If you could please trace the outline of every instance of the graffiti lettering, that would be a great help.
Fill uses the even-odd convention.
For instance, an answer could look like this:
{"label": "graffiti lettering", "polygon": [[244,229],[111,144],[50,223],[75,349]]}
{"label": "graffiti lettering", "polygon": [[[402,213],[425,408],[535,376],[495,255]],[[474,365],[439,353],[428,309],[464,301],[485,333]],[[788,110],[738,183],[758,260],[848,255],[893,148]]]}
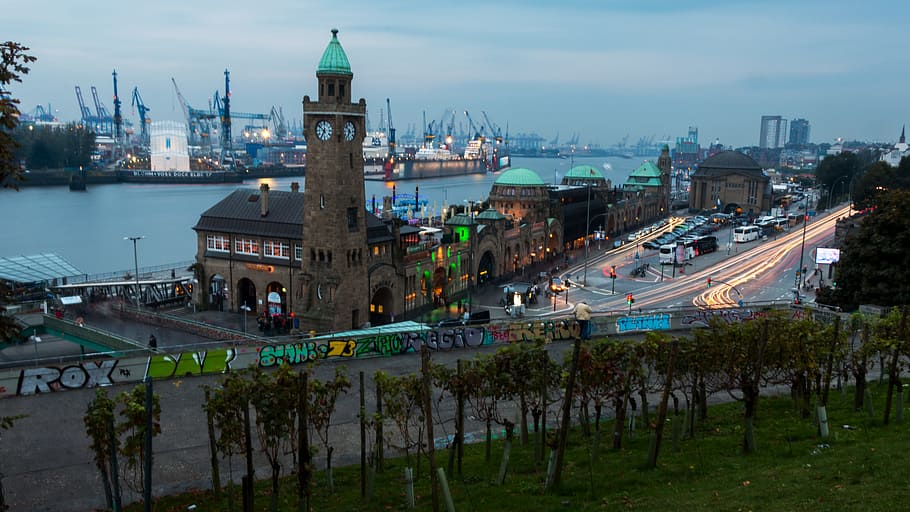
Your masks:
{"label": "graffiti lettering", "polygon": [[687,313],[681,320],[682,326],[708,326],[711,319],[716,319],[728,323],[737,323],[755,319],[763,316],[763,314],[747,309],[742,310],[736,309],[730,310],[720,310],[700,311],[692,313]]}
{"label": "graffiti lettering", "polygon": [[485,344],[485,329],[481,327],[457,327],[453,328],[446,328],[433,331],[427,333],[426,345],[431,350],[450,350],[453,348],[478,347]]}
{"label": "graffiti lettering", "polygon": [[[315,342],[303,342],[295,344],[267,345],[262,347],[259,354],[259,365],[262,367],[269,367],[278,366],[284,363],[295,365],[313,361],[317,359],[319,353]],[[327,344],[324,348],[330,348]]]}
{"label": "graffiti lettering", "polygon": [[192,352],[173,355],[167,354],[156,355],[149,358],[146,375],[152,378],[165,378],[176,376],[198,375],[228,372],[231,368],[231,364],[236,357],[236,351],[232,348],[208,351]]}
{"label": "graffiti lettering", "polygon": [[573,338],[579,336],[581,331],[580,326],[577,321],[572,321],[561,320],[557,321],[531,322],[514,323],[508,326],[508,342],[527,342],[539,340],[543,340],[548,342]]}
{"label": "graffiti lettering", "polygon": [[351,357],[355,355],[357,344],[354,340],[340,341],[333,341],[328,341],[327,349],[325,353],[325,357]]}
{"label": "graffiti lettering", "polygon": [[393,334],[378,335],[371,338],[358,339],[356,353],[358,357],[363,356],[376,355],[387,356],[403,353],[402,333],[391,333]]}
{"label": "graffiti lettering", "polygon": [[622,317],[617,320],[617,332],[622,333],[636,331],[670,330],[670,314],[656,314],[653,315]]}
{"label": "graffiti lettering", "polygon": [[111,374],[117,364],[118,360],[106,360],[98,362],[89,362],[67,367],[61,369],[53,367],[35,368],[22,370],[19,381],[18,395],[29,395],[54,391],[64,388],[69,389],[76,389],[86,387],[107,386],[112,385]]}

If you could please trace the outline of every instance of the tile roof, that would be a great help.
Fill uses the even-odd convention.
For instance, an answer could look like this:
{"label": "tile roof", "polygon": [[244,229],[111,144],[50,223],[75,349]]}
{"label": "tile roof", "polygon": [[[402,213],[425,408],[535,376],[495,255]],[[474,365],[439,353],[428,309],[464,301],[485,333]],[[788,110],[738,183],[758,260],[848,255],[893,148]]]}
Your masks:
{"label": "tile roof", "polygon": [[322,56],[317,69],[317,73],[330,73],[348,75],[353,75],[348,59],[337,37],[338,29],[332,29],[332,39],[325,50]]}

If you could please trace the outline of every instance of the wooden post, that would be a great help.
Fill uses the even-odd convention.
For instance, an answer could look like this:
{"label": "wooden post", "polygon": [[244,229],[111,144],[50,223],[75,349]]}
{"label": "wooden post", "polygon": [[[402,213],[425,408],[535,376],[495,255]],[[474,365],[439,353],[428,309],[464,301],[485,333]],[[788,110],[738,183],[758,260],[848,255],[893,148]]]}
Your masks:
{"label": "wooden post", "polygon": [[301,511],[310,512],[312,505],[312,490],[311,481],[312,477],[309,441],[308,379],[309,375],[308,371],[300,371],[299,375],[298,408],[300,412],[298,423],[298,438],[300,445],[298,456],[298,492],[303,501]]}
{"label": "wooden post", "polygon": [[648,461],[646,466],[650,468],[655,468],[656,466],[663,434],[664,424],[666,420],[668,401],[673,381],[673,376],[679,348],[679,344],[678,339],[673,339],[666,375],[665,385],[663,390],[658,412],[654,434],[649,451]]}
{"label": "wooden post", "polygon": [[361,494],[361,498],[366,498],[366,465],[366,419],[365,396],[365,382],[364,372],[360,370],[359,375],[360,407],[360,449],[361,453],[360,460]]}
{"label": "wooden post", "polygon": [[429,470],[433,512],[439,512],[440,508],[440,504],[437,483],[437,467],[435,457],[435,447],[433,429],[431,385],[429,362],[429,350],[426,345],[422,345],[421,351],[423,390],[424,412],[426,424],[427,446],[427,452],[430,466]]}
{"label": "wooden post", "polygon": [[210,458],[212,477],[213,494],[216,498],[220,498],[221,491],[220,478],[220,472],[214,423],[214,417],[213,413],[209,407],[210,397],[210,391],[207,387],[204,392],[206,404],[206,411],[207,429],[209,440]]}

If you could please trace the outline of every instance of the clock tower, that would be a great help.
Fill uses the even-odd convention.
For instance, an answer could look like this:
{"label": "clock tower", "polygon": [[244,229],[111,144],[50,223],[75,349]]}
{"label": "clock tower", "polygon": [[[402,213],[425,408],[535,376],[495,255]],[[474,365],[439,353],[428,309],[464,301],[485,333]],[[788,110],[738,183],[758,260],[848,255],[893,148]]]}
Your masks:
{"label": "clock tower", "polygon": [[307,147],[301,265],[298,311],[305,328],[319,331],[356,329],[369,320],[369,299],[367,261],[366,211],[362,144],[365,127],[366,103],[362,98],[356,103],[351,102],[351,84],[353,75],[346,55],[337,37],[338,29],[332,29],[332,38],[322,56],[317,70],[318,94],[316,102],[306,95],[303,99],[303,124]]}

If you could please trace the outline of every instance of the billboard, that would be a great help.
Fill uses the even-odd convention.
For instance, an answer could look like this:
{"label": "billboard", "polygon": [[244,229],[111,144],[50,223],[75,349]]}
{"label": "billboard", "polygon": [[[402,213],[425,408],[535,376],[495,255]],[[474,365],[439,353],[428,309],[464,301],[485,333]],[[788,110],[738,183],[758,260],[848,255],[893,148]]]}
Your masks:
{"label": "billboard", "polygon": [[816,264],[830,264],[838,262],[840,254],[840,250],[835,248],[825,248],[819,247],[816,251]]}

